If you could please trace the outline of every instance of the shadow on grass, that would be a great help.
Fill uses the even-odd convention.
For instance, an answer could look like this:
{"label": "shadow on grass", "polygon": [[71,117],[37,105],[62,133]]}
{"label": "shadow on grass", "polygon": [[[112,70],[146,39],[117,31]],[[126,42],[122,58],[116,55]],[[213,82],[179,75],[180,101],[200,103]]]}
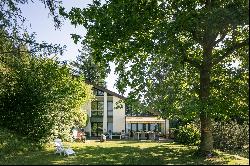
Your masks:
{"label": "shadow on grass", "polygon": [[[174,143],[174,141],[172,140],[162,140],[158,141],[154,140],[134,140],[130,139],[132,140],[119,141],[119,140],[113,140],[115,141],[119,142],[119,144],[126,144],[130,143],[128,144],[135,143],[144,143],[142,144],[147,143]],[[110,140],[108,141],[114,141],[112,140]]]}
{"label": "shadow on grass", "polygon": [[124,165],[164,165],[168,164],[181,165],[196,165],[200,164],[205,165],[215,165],[228,164],[224,161],[219,161],[207,160],[204,158],[198,158],[194,156],[195,148],[188,149],[187,147],[183,148],[174,148],[165,144],[160,144],[155,146],[149,147],[142,147],[144,148],[129,146],[126,145],[121,147],[105,147],[101,144],[94,146],[86,146],[75,148],[73,149],[76,151],[76,155],[67,157],[68,156],[58,155],[54,154],[54,150],[40,151],[21,154],[17,154],[16,156],[6,156],[0,163],[8,165],[25,164],[23,165],[35,164],[39,164],[46,165],[44,164],[77,165],[115,165],[119,164]]}

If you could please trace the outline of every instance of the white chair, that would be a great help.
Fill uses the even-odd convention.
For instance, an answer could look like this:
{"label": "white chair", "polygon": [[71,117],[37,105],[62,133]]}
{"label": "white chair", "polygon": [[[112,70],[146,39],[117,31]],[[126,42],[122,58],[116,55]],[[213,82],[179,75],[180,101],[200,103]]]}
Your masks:
{"label": "white chair", "polygon": [[101,133],[100,142],[105,142],[106,141],[106,137],[103,133],[102,135]]}
{"label": "white chair", "polygon": [[59,153],[61,156],[62,152],[64,155],[68,155],[68,156],[72,154],[76,155],[75,154],[75,152],[70,148],[65,149],[63,146],[61,139],[55,139],[54,141],[56,150],[55,153],[55,154]]}
{"label": "white chair", "polygon": [[78,130],[74,129],[73,130],[73,134],[72,135],[74,141],[77,137]]}

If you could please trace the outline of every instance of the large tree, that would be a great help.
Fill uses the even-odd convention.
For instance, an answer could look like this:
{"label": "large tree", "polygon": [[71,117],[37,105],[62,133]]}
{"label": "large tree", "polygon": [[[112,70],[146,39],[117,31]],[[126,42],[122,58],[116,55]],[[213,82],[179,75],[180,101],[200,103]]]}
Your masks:
{"label": "large tree", "polygon": [[90,49],[84,48],[77,57],[77,60],[72,62],[71,63],[73,70],[74,73],[78,75],[83,75],[86,81],[90,83],[106,87],[105,77],[106,79],[108,73],[110,72],[109,68],[106,68],[106,65],[104,65],[100,62],[95,61],[93,57],[92,55],[91,57],[91,53]]}
{"label": "large tree", "polygon": [[[212,127],[211,120],[216,117],[223,118],[240,115],[244,117],[248,114],[248,70],[249,18],[249,1],[245,0],[168,0],[108,0],[103,3],[99,0],[95,0],[85,9],[73,8],[67,14],[62,7],[61,14],[69,18],[74,25],[82,25],[87,29],[87,33],[82,43],[88,46],[92,49],[92,55],[94,59],[107,64],[111,61],[115,62],[116,66],[116,71],[119,75],[119,79],[116,86],[123,92],[128,85],[132,90],[129,97],[139,99],[148,107],[165,117],[174,116],[189,118],[199,116],[201,125],[201,142],[199,149],[202,154],[209,154],[213,149]],[[238,68],[230,66],[235,59],[240,63]]]}

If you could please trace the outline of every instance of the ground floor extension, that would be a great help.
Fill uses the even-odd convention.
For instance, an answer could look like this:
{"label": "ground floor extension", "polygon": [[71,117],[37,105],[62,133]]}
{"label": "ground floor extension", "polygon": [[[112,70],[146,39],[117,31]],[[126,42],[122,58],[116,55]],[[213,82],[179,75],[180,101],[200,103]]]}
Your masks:
{"label": "ground floor extension", "polygon": [[[132,116],[125,116],[124,119],[120,119],[119,121],[110,120],[108,119],[105,121],[101,120],[104,118],[98,118],[100,119],[94,118],[90,119],[87,126],[85,128],[85,132],[91,137],[100,137],[102,133],[103,134],[108,134],[112,133],[114,135],[119,135],[123,133],[127,134],[128,135],[132,132],[136,133],[142,132],[149,133],[158,132],[163,136],[168,136],[169,132],[169,120],[155,117],[148,117],[136,116],[138,117]],[[138,136],[139,138],[139,133]]]}

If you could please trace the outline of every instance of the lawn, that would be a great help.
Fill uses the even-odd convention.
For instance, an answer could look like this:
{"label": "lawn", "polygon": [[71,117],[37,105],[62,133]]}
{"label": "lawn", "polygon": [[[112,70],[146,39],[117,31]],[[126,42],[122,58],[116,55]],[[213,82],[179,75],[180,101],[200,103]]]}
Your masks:
{"label": "lawn", "polygon": [[177,144],[173,142],[160,142],[138,141],[125,141],[115,140],[103,142],[100,142],[96,140],[89,140],[85,143],[72,143],[64,142],[64,146],[69,146],[76,152],[76,156],[69,156],[69,157],[57,154],[54,154],[55,148],[54,150],[53,144],[49,145],[45,150],[19,153],[12,153],[8,155],[4,155],[0,156],[0,164],[3,165],[39,165],[37,164],[46,165],[50,164],[61,165],[108,165],[115,165],[119,164],[126,165],[165,165],[169,164],[174,165],[199,165],[197,164],[206,165],[249,165],[249,159],[234,155],[231,155],[217,151],[217,157],[211,158],[200,158],[195,155],[195,151],[197,147],[193,146],[186,146]]}

